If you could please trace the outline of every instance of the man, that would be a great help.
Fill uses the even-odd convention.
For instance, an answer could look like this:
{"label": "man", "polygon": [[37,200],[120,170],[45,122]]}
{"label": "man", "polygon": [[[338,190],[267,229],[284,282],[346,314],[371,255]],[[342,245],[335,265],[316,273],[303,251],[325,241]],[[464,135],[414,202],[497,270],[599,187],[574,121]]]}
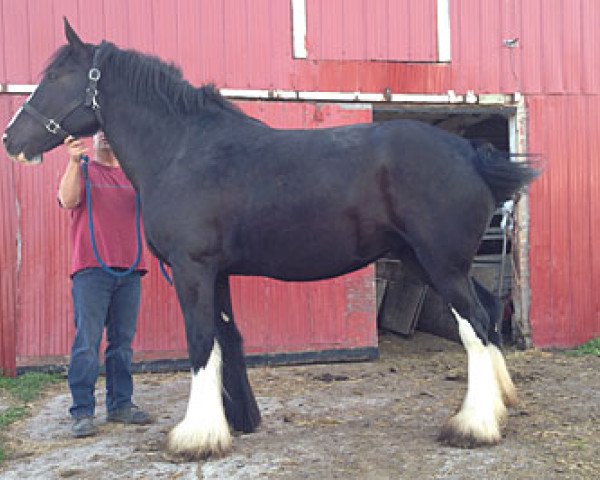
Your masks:
{"label": "man", "polygon": [[[58,199],[61,206],[70,210],[71,220],[70,232],[72,292],[76,333],[72,347],[68,375],[68,383],[72,397],[71,415],[73,419],[72,434],[76,437],[85,437],[97,433],[93,420],[95,405],[95,387],[99,366],[99,348],[104,327],[107,332],[107,347],[105,352],[107,421],[134,424],[150,423],[150,416],[132,403],[133,383],[131,372],[132,342],[135,333],[140,300],[140,278],[145,272],[143,257],[135,271],[125,276],[115,276],[101,269],[94,255],[91,244],[84,182],[80,164],[86,149],[82,141],[69,137],[64,141],[70,158],[59,187]],[[128,269],[135,259],[137,249],[135,231],[135,192],[122,170],[103,134],[94,135],[94,158],[89,163],[88,172],[91,189],[95,239],[99,255],[106,265],[121,271]]]}

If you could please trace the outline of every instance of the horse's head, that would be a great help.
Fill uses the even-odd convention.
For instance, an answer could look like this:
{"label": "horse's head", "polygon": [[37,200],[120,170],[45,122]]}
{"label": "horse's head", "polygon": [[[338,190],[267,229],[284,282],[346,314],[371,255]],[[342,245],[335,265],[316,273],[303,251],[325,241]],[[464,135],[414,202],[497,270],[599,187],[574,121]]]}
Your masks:
{"label": "horse's head", "polygon": [[97,47],[83,43],[65,18],[65,34],[69,44],[60,48],[46,69],[43,78],[37,88],[9,123],[2,138],[6,151],[10,157],[22,163],[32,164],[41,162],[41,154],[50,150],[61,144],[69,134],[76,137],[92,135],[100,128],[95,110],[96,104],[96,85],[100,75],[98,69],[93,68]]}

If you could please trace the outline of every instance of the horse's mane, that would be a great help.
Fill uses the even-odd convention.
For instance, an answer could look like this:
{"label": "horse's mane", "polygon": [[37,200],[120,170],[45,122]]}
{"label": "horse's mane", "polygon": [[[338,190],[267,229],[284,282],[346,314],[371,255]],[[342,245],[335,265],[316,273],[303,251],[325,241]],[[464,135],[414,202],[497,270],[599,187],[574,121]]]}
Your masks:
{"label": "horse's mane", "polygon": [[106,43],[103,48],[102,57],[100,62],[104,69],[112,70],[127,83],[137,101],[155,104],[168,111],[185,115],[199,114],[208,110],[221,110],[243,118],[249,118],[237,107],[222,96],[212,83],[198,88],[194,87],[183,78],[180,68],[173,64],[168,64],[155,56],[144,54],[131,50],[122,50],[110,43]]}

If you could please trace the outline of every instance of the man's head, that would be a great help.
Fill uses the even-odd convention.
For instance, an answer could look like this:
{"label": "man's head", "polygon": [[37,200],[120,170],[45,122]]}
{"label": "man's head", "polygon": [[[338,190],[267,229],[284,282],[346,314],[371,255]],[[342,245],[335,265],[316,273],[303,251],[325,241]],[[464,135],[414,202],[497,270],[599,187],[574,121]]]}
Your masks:
{"label": "man's head", "polygon": [[99,130],[93,137],[93,146],[95,151],[102,150],[111,150],[111,148],[103,132]]}
{"label": "man's head", "polygon": [[119,166],[118,160],[115,157],[111,147],[106,138],[103,132],[100,131],[94,135],[93,140],[94,160],[104,165],[114,167]]}

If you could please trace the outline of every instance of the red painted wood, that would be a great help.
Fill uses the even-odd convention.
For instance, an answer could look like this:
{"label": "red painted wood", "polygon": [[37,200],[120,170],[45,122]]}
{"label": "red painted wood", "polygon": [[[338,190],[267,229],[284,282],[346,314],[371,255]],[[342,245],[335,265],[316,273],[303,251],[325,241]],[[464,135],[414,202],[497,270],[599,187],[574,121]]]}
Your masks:
{"label": "red painted wood", "polygon": [[[593,0],[582,0],[582,18],[581,33],[582,37],[581,50],[581,65],[589,67],[581,70],[582,78],[582,91],[588,94],[596,92],[600,83],[600,70],[588,66],[595,65],[598,60],[600,41],[600,2]],[[573,56],[577,57],[579,53],[575,52]]]}
{"label": "red painted wood", "polygon": [[[329,48],[338,53],[325,56],[326,60],[293,60],[291,53],[291,8],[289,2],[277,2],[238,0],[193,2],[189,0],[170,2],[134,0],[124,3],[114,0],[2,0],[2,20],[0,81],[12,83],[30,83],[35,81],[49,55],[63,42],[62,15],[66,15],[86,40],[96,42],[105,37],[121,46],[154,53],[181,63],[185,73],[194,82],[212,82],[235,88],[295,88],[309,90],[344,90],[381,91],[388,86],[398,92],[438,93],[453,89],[460,93],[470,89],[481,92],[518,91],[529,94],[580,92],[599,93],[597,44],[599,3],[589,0],[577,0],[564,5],[559,0],[549,0],[542,5],[541,0],[510,0],[503,2],[471,0],[451,1],[452,61],[450,65],[391,62],[382,67],[391,75],[381,75],[382,62],[368,59],[428,56],[433,63],[437,54],[435,0],[401,0],[392,2],[364,0],[308,0],[307,5],[308,48],[309,52]],[[519,37],[519,46],[512,50],[504,47],[503,40]],[[411,19],[407,28],[400,28],[407,19]]]}
{"label": "red painted wood", "polygon": [[315,60],[372,60],[418,62],[432,62],[437,60],[437,17],[435,0],[408,1],[368,0],[307,0],[306,5],[308,58]]}
{"label": "red painted wood", "polygon": [[3,18],[4,23],[1,30],[4,44],[2,49],[3,53],[4,72],[6,76],[2,80],[2,82],[21,83],[30,83],[31,79],[30,65],[29,32],[29,12],[28,3],[21,0],[2,0]]}
{"label": "red painted wood", "polygon": [[[585,340],[600,334],[600,297],[597,293],[600,288],[600,253],[596,248],[596,243],[594,239],[600,238],[600,162],[596,161],[596,152],[600,152],[600,122],[590,122],[586,125],[587,135],[585,141],[589,163],[588,175],[590,184],[589,198],[590,218],[589,216],[591,252],[589,260],[591,272],[589,282],[578,287],[586,290],[591,297],[591,313],[587,319],[586,325],[578,321],[573,322],[579,327],[580,336]],[[585,114],[586,119],[600,118],[600,100],[595,96],[592,101],[586,102],[587,110]]]}
{"label": "red painted wood", "polygon": [[[521,7],[522,13],[521,17],[523,22],[524,27],[516,32],[520,35],[511,38],[519,38],[520,48],[520,62],[515,69],[514,75],[518,82],[523,86],[520,90],[524,92],[539,93],[543,91],[545,61],[541,51],[547,47],[542,44],[543,18],[542,12],[546,12],[542,4],[543,0],[530,0],[523,3]],[[556,42],[556,35],[551,38],[545,38],[545,42],[551,43]],[[517,52],[511,55],[517,55]]]}
{"label": "red painted wood", "polygon": [[[18,303],[16,282],[17,274],[17,240],[18,220],[13,165],[6,157],[3,148],[0,154],[0,204],[2,208],[0,212],[0,270],[0,374],[14,376],[16,369],[16,312]],[[0,96],[0,124],[5,124],[10,120],[12,113],[10,98]]]}
{"label": "red painted wood", "polygon": [[[17,356],[44,355],[60,355],[68,351],[69,339],[73,332],[70,311],[70,288],[68,278],[68,214],[57,206],[56,195],[58,182],[66,164],[66,158],[62,149],[58,149],[44,156],[44,164],[34,168],[26,168],[16,165],[14,170],[17,200],[19,208],[19,230],[21,242],[21,259],[17,281],[18,295],[17,324]],[[16,110],[24,98],[14,98],[13,110]]]}
{"label": "red painted wood", "polygon": [[[532,188],[531,280],[532,296],[531,321],[536,346],[567,345],[600,333],[600,307],[596,295],[600,261],[594,251],[600,201],[596,156],[600,112],[596,99],[600,93],[600,3],[594,0],[505,0],[451,0],[452,63],[448,64],[369,61],[373,58],[436,58],[435,29],[423,28],[424,24],[435,26],[434,1],[307,0],[308,60],[292,59],[291,10],[289,1],[245,0],[178,0],[171,2],[139,0],[0,0],[0,83],[35,83],[47,60],[56,47],[64,43],[62,17],[66,15],[84,39],[96,43],[105,37],[123,47],[135,48],[180,63],[185,76],[195,84],[212,81],[221,87],[380,92],[387,88],[399,93],[445,93],[449,88],[460,94],[473,89],[476,93],[521,92],[526,95],[529,111],[528,138],[530,151],[543,153],[549,169]],[[58,153],[47,158],[47,166],[28,172],[15,168],[16,195],[23,201],[23,231],[28,235],[47,234],[47,243],[26,238],[23,243],[23,304],[13,306],[26,321],[18,330],[33,347],[23,344],[18,348],[28,355],[65,351],[71,326],[68,285],[50,287],[61,293],[51,301],[41,297],[41,285],[64,281],[62,274],[64,251],[66,225],[53,206],[62,156]],[[141,323],[145,333],[135,341],[138,350],[162,351],[185,345],[182,327],[171,292],[161,282],[154,264],[145,286]],[[256,104],[269,121],[296,127],[296,113],[282,105],[272,107]],[[311,128],[327,108],[318,111],[314,106],[304,108],[302,125]],[[502,41],[519,37],[518,47],[509,50]],[[38,209],[46,218],[35,220],[30,209]],[[314,54],[329,49],[328,61]],[[259,310],[260,305],[249,301],[247,308]],[[246,286],[244,292],[255,294],[254,287]],[[41,261],[45,267],[38,272],[34,266]],[[60,339],[49,339],[58,328]]]}
{"label": "red painted wood", "polygon": [[[529,136],[531,150],[542,154],[548,165],[544,175],[531,187],[531,233],[530,237],[532,306],[530,314],[534,345],[542,346],[568,346],[580,343],[600,334],[599,310],[600,306],[596,293],[600,268],[600,254],[597,250],[595,240],[598,230],[600,197],[599,174],[596,157],[598,125],[588,121],[600,114],[600,102],[594,97],[546,96],[532,99],[528,102],[531,122],[546,127],[533,130]],[[586,132],[586,135],[574,135],[569,132]]]}
{"label": "red painted wood", "polygon": [[200,83],[202,76],[202,57],[199,53],[199,49],[201,34],[200,9],[202,4],[194,0],[180,0],[177,4],[177,57],[176,62],[178,65],[185,66],[184,75],[192,84],[197,85]]}
{"label": "red painted wood", "polygon": [[[530,320],[534,344],[550,344],[549,334],[554,330],[553,319],[552,299],[550,293],[552,273],[551,238],[552,229],[550,219],[550,210],[544,203],[544,199],[549,198],[550,192],[550,177],[552,173],[552,166],[549,165],[543,175],[530,187],[530,215],[531,221],[530,250],[535,253],[530,256],[530,275],[531,303]],[[549,105],[544,103],[545,97],[529,98],[527,104],[531,123],[540,124],[556,117],[556,112],[551,110]],[[531,151],[547,156],[547,147],[550,136],[554,134],[549,129],[537,130],[529,134],[529,146]]]}
{"label": "red painted wood", "polygon": [[[570,209],[568,225],[570,238],[569,252],[570,262],[570,281],[572,310],[572,316],[568,320],[568,324],[563,326],[563,332],[568,332],[570,337],[566,344],[580,343],[587,339],[585,331],[592,331],[594,324],[592,301],[592,293],[588,285],[592,282],[591,258],[597,242],[591,237],[590,212],[590,167],[596,152],[588,151],[588,146],[582,137],[574,135],[568,138],[566,148],[572,158],[569,163],[569,193],[568,204]],[[569,102],[564,120],[577,131],[586,131],[588,122],[588,100],[580,96]],[[567,77],[566,82],[571,82]]]}
{"label": "red painted wood", "polygon": [[146,0],[129,0],[122,3],[129,6],[128,36],[129,40],[128,48],[132,48],[145,53],[154,53],[154,32],[152,27],[154,14],[153,7],[153,3]]}

